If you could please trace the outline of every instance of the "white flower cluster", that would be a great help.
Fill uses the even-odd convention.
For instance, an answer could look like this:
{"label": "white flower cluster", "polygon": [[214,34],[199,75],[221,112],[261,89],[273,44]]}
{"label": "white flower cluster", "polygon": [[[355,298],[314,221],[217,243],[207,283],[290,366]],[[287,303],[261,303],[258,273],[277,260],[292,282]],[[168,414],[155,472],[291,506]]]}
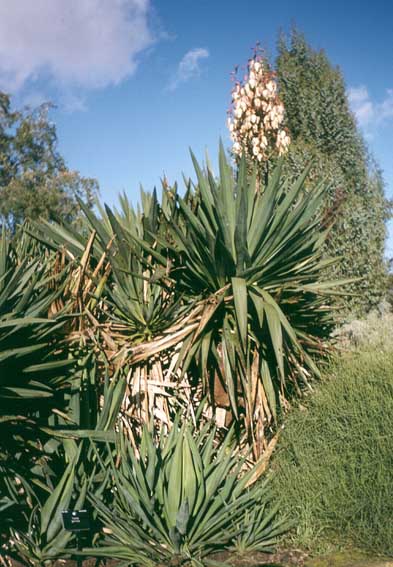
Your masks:
{"label": "white flower cluster", "polygon": [[248,74],[244,79],[244,83],[236,82],[232,94],[232,102],[228,124],[233,144],[233,153],[239,156],[244,152],[249,157],[260,162],[266,161],[275,150],[280,156],[286,152],[290,143],[290,138],[287,130],[283,127],[284,115],[284,107],[277,94],[277,85],[273,73],[266,69],[261,56],[255,55],[248,63]]}

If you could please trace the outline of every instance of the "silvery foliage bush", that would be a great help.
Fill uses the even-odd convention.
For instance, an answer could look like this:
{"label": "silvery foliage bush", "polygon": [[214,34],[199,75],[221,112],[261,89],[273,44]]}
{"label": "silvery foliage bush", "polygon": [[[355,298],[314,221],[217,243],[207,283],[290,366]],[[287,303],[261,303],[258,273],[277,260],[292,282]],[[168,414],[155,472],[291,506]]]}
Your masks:
{"label": "silvery foliage bush", "polygon": [[351,349],[389,351],[393,350],[393,314],[391,305],[386,302],[381,302],[377,309],[371,311],[365,318],[359,319],[353,318],[337,329],[333,334],[334,338],[338,341],[339,346]]}

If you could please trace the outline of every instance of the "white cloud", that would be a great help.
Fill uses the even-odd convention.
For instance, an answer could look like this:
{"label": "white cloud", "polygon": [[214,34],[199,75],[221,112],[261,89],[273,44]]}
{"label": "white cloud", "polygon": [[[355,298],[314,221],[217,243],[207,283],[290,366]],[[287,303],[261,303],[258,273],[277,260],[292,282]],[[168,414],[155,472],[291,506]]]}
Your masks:
{"label": "white cloud", "polygon": [[367,125],[373,118],[374,113],[374,109],[373,104],[370,99],[369,94],[365,86],[358,87],[353,87],[348,90],[348,99],[351,107],[357,119],[358,123],[362,126]]}
{"label": "white cloud", "polygon": [[201,72],[200,61],[209,57],[209,51],[204,48],[193,48],[185,54],[179,63],[176,73],[169,86],[169,90],[175,90],[180,84],[188,81],[191,79],[199,76]]}
{"label": "white cloud", "polygon": [[383,102],[379,105],[380,115],[382,119],[384,119],[393,118],[393,89],[389,89],[388,88],[386,97]]}
{"label": "white cloud", "polygon": [[393,89],[387,89],[385,97],[381,102],[374,102],[371,98],[367,88],[363,85],[358,87],[353,87],[348,90],[348,99],[351,107],[361,127],[366,128],[375,125],[381,125],[393,117]]}
{"label": "white cloud", "polygon": [[28,84],[46,80],[72,98],[77,97],[73,93],[76,89],[89,90],[117,84],[134,73],[137,65],[138,55],[153,43],[154,39],[148,21],[150,6],[149,0],[15,0],[0,2],[0,89],[16,94]]}

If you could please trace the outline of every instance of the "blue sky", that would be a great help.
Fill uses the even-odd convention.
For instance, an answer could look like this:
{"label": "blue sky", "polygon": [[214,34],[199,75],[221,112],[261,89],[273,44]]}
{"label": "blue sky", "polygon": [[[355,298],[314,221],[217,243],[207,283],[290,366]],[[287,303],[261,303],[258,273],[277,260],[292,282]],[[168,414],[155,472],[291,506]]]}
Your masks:
{"label": "blue sky", "polygon": [[[230,101],[230,74],[236,64],[244,65],[257,40],[274,56],[277,33],[280,28],[287,32],[294,22],[314,47],[325,49],[331,61],[342,68],[353,108],[370,148],[384,172],[388,196],[393,197],[393,3],[388,0],[360,1],[349,0],[339,1],[283,0],[279,3],[245,0],[89,0],[15,0],[11,3],[4,0],[0,5],[0,88],[14,94],[16,103],[37,103],[50,99],[58,105],[51,115],[57,126],[61,150],[70,168],[99,180],[102,198],[110,204],[115,202],[119,192],[125,190],[136,202],[140,183],[148,190],[159,184],[164,172],[170,182],[181,179],[181,173],[192,174],[188,146],[202,159],[206,148],[214,159],[220,137],[229,145],[226,123],[226,111]],[[391,223],[387,254],[393,256],[393,223]]]}

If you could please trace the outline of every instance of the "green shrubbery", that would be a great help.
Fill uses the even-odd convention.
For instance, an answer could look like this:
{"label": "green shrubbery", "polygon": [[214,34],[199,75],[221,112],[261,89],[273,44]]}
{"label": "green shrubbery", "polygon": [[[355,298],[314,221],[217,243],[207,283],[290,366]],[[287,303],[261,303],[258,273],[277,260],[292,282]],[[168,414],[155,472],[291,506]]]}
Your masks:
{"label": "green shrubbery", "polygon": [[297,529],[294,535],[297,545],[324,550],[333,545],[351,545],[389,554],[393,553],[393,508],[392,485],[393,448],[393,354],[386,351],[384,355],[368,353],[352,355],[335,364],[331,370],[331,375],[310,398],[305,408],[298,409],[289,417],[282,436],[280,448],[274,460],[273,468],[276,473],[273,484],[276,495],[280,500],[283,510],[297,519]]}
{"label": "green shrubbery", "polygon": [[280,95],[285,107],[287,125],[292,139],[286,164],[286,172],[291,178],[312,159],[313,165],[308,181],[312,187],[314,177],[318,182],[322,177],[330,184],[330,190],[326,200],[326,222],[336,221],[326,245],[326,254],[342,257],[342,261],[331,268],[332,277],[348,277],[357,278],[348,289],[354,294],[345,298],[344,304],[347,312],[363,315],[371,308],[376,307],[386,293],[387,271],[384,255],[386,232],[385,223],[390,213],[389,203],[384,195],[384,182],[381,172],[370,155],[349,106],[344,78],[340,70],[332,65],[324,51],[316,51],[307,42],[304,35],[293,29],[289,42],[280,37],[276,67]]}

